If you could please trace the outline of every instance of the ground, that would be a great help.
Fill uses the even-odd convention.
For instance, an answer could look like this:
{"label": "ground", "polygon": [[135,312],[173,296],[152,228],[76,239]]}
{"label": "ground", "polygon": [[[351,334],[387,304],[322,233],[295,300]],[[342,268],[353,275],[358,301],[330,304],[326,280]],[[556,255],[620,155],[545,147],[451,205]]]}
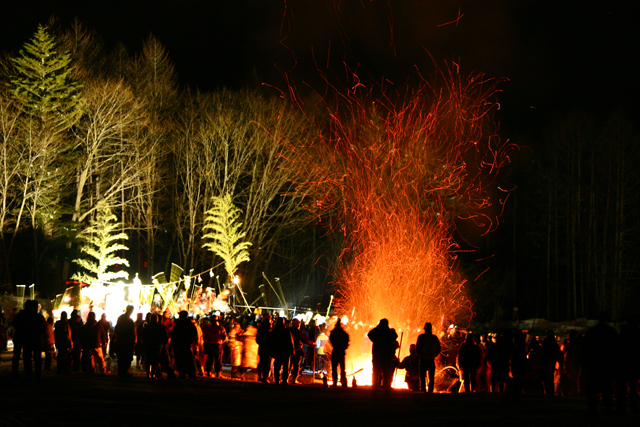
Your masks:
{"label": "ground", "polygon": [[282,386],[213,378],[199,378],[195,380],[164,380],[150,381],[137,371],[132,379],[119,379],[114,374],[61,376],[51,372],[44,372],[41,382],[27,382],[11,378],[9,355],[5,353],[0,369],[0,426],[92,426],[193,425],[248,425],[271,426],[295,425],[306,426],[378,425],[481,426],[487,425],[542,426],[640,426],[640,415],[588,416],[585,399],[524,395],[518,404],[505,405],[498,394],[418,394],[403,390],[394,390],[390,396],[373,396],[369,387],[325,389],[320,381],[316,384]]}

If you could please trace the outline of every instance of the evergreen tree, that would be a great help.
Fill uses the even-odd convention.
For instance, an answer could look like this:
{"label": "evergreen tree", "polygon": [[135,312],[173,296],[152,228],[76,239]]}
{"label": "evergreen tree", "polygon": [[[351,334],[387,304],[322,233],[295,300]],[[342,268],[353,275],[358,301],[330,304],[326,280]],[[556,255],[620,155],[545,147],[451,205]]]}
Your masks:
{"label": "evergreen tree", "polygon": [[31,116],[40,119],[43,128],[56,133],[68,128],[74,124],[80,116],[79,97],[80,84],[71,80],[70,75],[72,71],[71,56],[68,52],[57,52],[56,47],[56,42],[47,27],[40,25],[34,36],[19,53],[18,57],[12,59],[15,72],[11,78],[12,94],[23,106],[24,111]]}
{"label": "evergreen tree", "polygon": [[79,238],[85,242],[80,250],[94,260],[82,258],[73,261],[85,271],[75,274],[72,279],[98,286],[114,279],[128,278],[128,274],[125,270],[115,271],[108,271],[111,267],[121,264],[129,266],[129,262],[125,259],[118,257],[116,252],[129,248],[116,242],[122,239],[128,239],[127,233],[118,233],[120,226],[116,217],[107,206],[101,204],[97,211],[96,219],[91,221],[90,226],[80,233]]}
{"label": "evergreen tree", "polygon": [[232,203],[231,195],[227,193],[224,197],[212,197],[213,207],[206,212],[207,215],[203,229],[211,231],[204,235],[202,239],[211,239],[211,242],[206,242],[203,246],[216,254],[223,259],[229,282],[233,279],[238,266],[242,262],[250,260],[247,248],[253,244],[242,240],[247,233],[240,231],[242,224],[237,222],[242,212]]}

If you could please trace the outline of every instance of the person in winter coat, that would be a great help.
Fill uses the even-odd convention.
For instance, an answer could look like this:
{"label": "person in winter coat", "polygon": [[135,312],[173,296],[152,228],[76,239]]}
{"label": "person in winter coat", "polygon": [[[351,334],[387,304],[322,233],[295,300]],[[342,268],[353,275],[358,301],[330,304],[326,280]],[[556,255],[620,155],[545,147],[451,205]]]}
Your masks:
{"label": "person in winter coat", "polygon": [[46,330],[44,340],[44,349],[43,347],[45,353],[44,368],[45,371],[50,371],[54,352],[55,352],[55,339],[53,327],[54,321],[53,317],[48,317],[46,324]]}
{"label": "person in winter coat", "polygon": [[[276,319],[275,327],[272,333],[272,355],[274,359],[274,377],[275,383],[285,385],[288,383],[289,367],[290,359],[294,352],[294,342],[290,330],[285,327],[285,319],[281,317]],[[282,375],[282,382],[279,381]]]}
{"label": "person in winter coat", "polygon": [[73,372],[79,372],[81,367],[81,355],[82,349],[80,335],[80,331],[83,325],[83,322],[80,313],[77,309],[73,309],[71,313],[69,321],[69,325],[71,330],[72,341],[74,344],[71,351],[71,366]]}
{"label": "person in winter coat", "polygon": [[416,348],[416,344],[410,344],[410,355],[405,357],[397,368],[406,370],[405,380],[410,390],[416,392],[420,391],[420,360]]}
{"label": "person in winter coat", "polygon": [[70,325],[67,318],[67,314],[64,310],[60,316],[60,320],[56,321],[54,327],[54,335],[55,345],[58,353],[57,360],[57,374],[69,374],[71,371],[71,352],[73,345]]}
{"label": "person in winter coat", "polygon": [[428,388],[428,392],[432,394],[435,389],[435,358],[439,356],[441,352],[441,345],[439,339],[432,332],[432,324],[427,322],[424,328],[425,332],[418,336],[416,345],[418,354],[420,358],[420,390],[423,392],[427,392],[427,382],[426,384],[427,374],[429,379]]}
{"label": "person in winter coat", "polygon": [[147,324],[142,330],[145,356],[145,370],[147,378],[152,379],[157,379],[163,377],[160,368],[160,357],[161,351],[168,341],[168,336],[164,326],[160,323],[159,316],[153,312],[149,317]]}
{"label": "person in winter coat", "polygon": [[262,383],[267,383],[271,369],[272,347],[272,321],[271,316],[267,314],[262,317],[262,321],[257,333],[256,341],[259,347],[258,349],[259,361],[258,367],[259,379]]}
{"label": "person in winter coat", "polygon": [[118,376],[122,378],[128,378],[133,376],[129,372],[133,359],[135,346],[137,339],[136,329],[135,324],[131,317],[134,307],[129,304],[123,314],[118,317],[116,325],[114,329],[115,335],[115,353],[117,357],[118,367]]}
{"label": "person in winter coat", "polygon": [[43,342],[46,330],[46,322],[44,318],[38,311],[38,302],[34,300],[27,300],[24,305],[24,309],[19,312],[14,319],[13,325],[15,329],[15,333],[14,337],[18,337],[18,349],[16,354],[16,348],[14,345],[13,368],[14,377],[18,375],[18,370],[21,346],[23,355],[24,373],[25,380],[31,380],[33,375],[32,366],[32,360],[35,367],[35,379],[40,381],[42,366],[42,350]]}
{"label": "person in winter coat", "polygon": [[340,382],[345,389],[348,385],[345,364],[346,351],[349,346],[350,338],[347,332],[342,328],[342,323],[339,319],[334,328],[330,333],[329,340],[333,348],[331,356],[333,387],[338,387],[338,365],[340,368]]}
{"label": "person in winter coat", "polygon": [[367,336],[372,342],[372,363],[373,367],[372,376],[372,381],[374,393],[380,388],[384,388],[390,394],[393,372],[394,368],[393,363],[395,356],[395,352],[398,347],[396,330],[389,327],[388,319],[381,319],[378,325],[373,329],[369,331]]}
{"label": "person in winter coat", "polygon": [[[211,322],[203,327],[204,352],[206,356],[205,372],[207,376],[213,376],[218,377],[222,369],[223,350],[223,346],[227,339],[227,333],[225,329],[221,324],[218,316],[214,316]],[[214,371],[212,374],[212,367]]]}
{"label": "person in winter coat", "polygon": [[292,384],[298,383],[300,369],[305,353],[303,349],[304,345],[313,346],[316,344],[308,338],[305,332],[300,329],[300,323],[299,319],[293,319],[291,323],[290,331],[294,341],[294,353],[291,359],[290,380]]}
{"label": "person in winter coat", "polygon": [[90,373],[94,372],[94,366],[97,367],[98,371],[104,374],[106,371],[104,356],[102,352],[103,345],[107,340],[107,336],[101,324],[96,321],[96,316],[95,312],[90,312],[87,318],[87,322],[82,327],[80,332],[82,348],[82,373]]}
{"label": "person in winter coat", "polygon": [[465,392],[477,392],[476,375],[480,366],[481,358],[481,348],[476,344],[472,333],[468,333],[464,342],[460,347],[458,354],[457,363],[459,368],[462,372],[462,376]]}
{"label": "person in winter coat", "polygon": [[180,311],[179,318],[175,323],[171,337],[171,345],[174,351],[175,361],[178,372],[179,378],[184,379],[188,376],[191,379],[196,379],[196,375],[194,359],[192,350],[192,346],[197,339],[197,331],[195,326],[189,317],[187,311]]}
{"label": "person in winter coat", "polygon": [[561,361],[561,354],[559,345],[557,343],[555,335],[551,333],[543,340],[541,350],[542,383],[543,383],[545,394],[551,396],[555,395],[555,380],[556,364]]}
{"label": "person in winter coat", "polygon": [[258,366],[258,345],[256,341],[256,337],[258,330],[253,324],[248,324],[241,338],[243,342],[241,363],[242,371],[241,377],[246,380],[245,375],[249,370],[256,370]]}
{"label": "person in winter coat", "polygon": [[231,376],[233,378],[241,378],[242,374],[241,368],[242,358],[242,349],[243,345],[242,338],[243,331],[240,323],[235,322],[228,335],[228,344],[230,352]]}

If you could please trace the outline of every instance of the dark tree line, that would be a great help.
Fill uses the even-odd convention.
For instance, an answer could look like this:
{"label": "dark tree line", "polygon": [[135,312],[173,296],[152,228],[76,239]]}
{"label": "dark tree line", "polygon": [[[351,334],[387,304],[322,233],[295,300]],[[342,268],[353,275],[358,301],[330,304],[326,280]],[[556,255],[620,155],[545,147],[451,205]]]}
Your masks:
{"label": "dark tree line", "polygon": [[481,272],[485,267],[492,266],[472,287],[477,298],[481,299],[481,317],[507,319],[541,317],[552,320],[595,318],[602,312],[618,320],[636,311],[640,300],[638,264],[640,230],[639,193],[640,176],[637,166],[640,156],[638,131],[623,111],[616,111],[604,118],[582,112],[574,112],[558,118],[536,139],[530,138],[526,143],[530,148],[521,151],[510,169],[509,185],[515,188],[505,209],[499,230],[485,242],[494,256],[473,266],[471,271]]}

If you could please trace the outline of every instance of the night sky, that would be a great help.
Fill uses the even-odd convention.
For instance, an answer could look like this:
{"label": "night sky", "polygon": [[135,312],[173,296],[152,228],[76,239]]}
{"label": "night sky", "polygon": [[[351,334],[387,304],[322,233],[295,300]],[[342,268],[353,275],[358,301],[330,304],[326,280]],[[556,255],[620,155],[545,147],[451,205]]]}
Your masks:
{"label": "night sky", "polygon": [[256,70],[261,81],[283,88],[282,70],[289,70],[299,84],[317,78],[313,56],[322,69],[328,64],[333,72],[340,73],[342,60],[377,79],[387,78],[400,87],[416,75],[415,66],[428,75],[434,69],[427,50],[441,66],[445,61],[457,61],[465,72],[478,71],[495,78],[504,77],[509,80],[502,84],[500,121],[504,131],[517,134],[538,128],[551,115],[577,108],[606,114],[617,106],[636,111],[635,98],[638,92],[638,57],[639,27],[635,21],[640,9],[637,1],[455,1],[433,0],[372,1],[304,0],[233,0],[79,1],[23,0],[4,5],[0,17],[0,50],[15,52],[31,37],[39,23],[44,23],[55,14],[65,26],[75,17],[102,37],[109,47],[122,41],[132,54],[138,52],[145,38],[152,33],[166,46],[175,64],[181,84],[209,91],[221,86],[241,87]]}
{"label": "night sky", "polygon": [[[110,49],[121,41],[132,55],[137,54],[151,32],[167,49],[174,62],[181,87],[212,91],[223,86],[235,89],[260,83],[286,90],[283,73],[287,73],[298,91],[321,88],[320,72],[345,83],[344,63],[357,72],[368,85],[370,80],[391,82],[400,92],[419,82],[418,75],[434,75],[434,60],[441,69],[458,64],[463,74],[482,73],[487,77],[500,79],[498,99],[501,107],[497,114],[501,138],[525,148],[506,177],[507,188],[518,188],[504,212],[501,227],[491,237],[494,246],[476,257],[497,253],[494,264],[510,267],[519,259],[521,275],[512,281],[528,281],[529,289],[538,289],[539,276],[530,273],[543,271],[541,249],[531,243],[530,230],[541,229],[537,212],[541,177],[550,166],[543,163],[545,133],[576,109],[604,122],[615,111],[621,109],[632,124],[640,112],[636,98],[640,92],[640,26],[636,21],[640,13],[640,1],[550,1],[516,0],[474,1],[426,0],[212,0],[98,1],[6,0],[0,11],[0,51],[16,53],[53,14],[66,29],[74,18],[99,35]],[[528,294],[519,295],[515,289],[509,298],[531,300]],[[534,254],[517,252],[524,241]]]}

